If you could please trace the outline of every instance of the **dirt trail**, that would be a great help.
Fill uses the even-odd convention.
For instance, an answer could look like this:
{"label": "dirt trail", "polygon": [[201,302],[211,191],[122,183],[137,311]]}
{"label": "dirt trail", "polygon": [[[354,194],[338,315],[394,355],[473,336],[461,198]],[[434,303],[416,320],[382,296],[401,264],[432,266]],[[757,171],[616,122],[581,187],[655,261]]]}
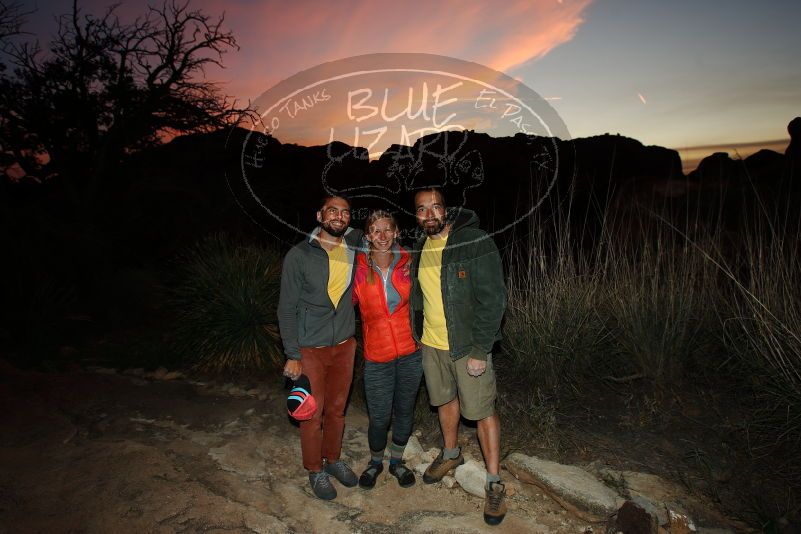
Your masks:
{"label": "dirt trail", "polygon": [[[509,514],[501,527],[486,527],[481,516],[482,500],[456,488],[418,483],[404,490],[385,471],[372,491],[337,486],[339,497],[330,503],[319,500],[310,493],[307,477],[301,466],[298,432],[285,414],[285,394],[278,383],[260,386],[261,400],[252,396],[233,396],[212,385],[193,384],[185,380],[153,381],[130,376],[82,372],[55,374],[23,372],[0,366],[0,429],[0,532],[157,532],[362,533],[583,532],[587,525],[573,518],[530,486],[521,485],[504,474],[515,494],[509,498]],[[358,473],[368,458],[365,413],[353,406],[349,408],[343,454]]]}

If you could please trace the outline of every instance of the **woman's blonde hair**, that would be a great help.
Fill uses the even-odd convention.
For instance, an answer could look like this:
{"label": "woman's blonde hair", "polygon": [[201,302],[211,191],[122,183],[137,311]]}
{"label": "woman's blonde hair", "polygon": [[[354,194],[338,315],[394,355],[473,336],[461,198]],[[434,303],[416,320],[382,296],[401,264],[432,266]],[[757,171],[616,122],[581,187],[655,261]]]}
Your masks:
{"label": "woman's blonde hair", "polygon": [[[389,219],[393,228],[397,231],[398,227],[396,220],[390,212],[378,209],[370,213],[365,222],[365,235],[369,235],[371,227],[378,221],[382,219]],[[368,242],[367,260],[368,266],[368,283],[372,285],[375,281],[374,274],[374,262],[372,256],[373,247],[372,242]]]}

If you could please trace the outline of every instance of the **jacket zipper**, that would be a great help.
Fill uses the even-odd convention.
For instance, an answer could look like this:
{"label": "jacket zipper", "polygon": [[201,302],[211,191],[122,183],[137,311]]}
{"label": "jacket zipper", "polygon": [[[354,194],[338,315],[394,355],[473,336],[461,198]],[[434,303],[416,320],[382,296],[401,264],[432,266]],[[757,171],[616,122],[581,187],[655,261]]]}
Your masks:
{"label": "jacket zipper", "polygon": [[398,348],[393,329],[391,319],[391,315],[388,308],[387,289],[386,284],[390,277],[390,273],[388,272],[386,278],[380,268],[377,267],[381,276],[383,283],[383,307],[388,323],[390,333],[392,338],[395,357],[399,356],[398,352]]}
{"label": "jacket zipper", "polygon": [[384,285],[383,288],[383,293],[384,299],[383,306],[388,322],[390,333],[392,338],[395,357],[396,358],[400,356],[399,349],[391,320],[391,314],[388,309],[387,288],[386,284],[387,284],[388,279],[391,283],[390,274],[394,277],[395,273],[398,272],[398,267],[401,266],[402,256],[391,273],[388,272],[386,279],[378,266]]}
{"label": "jacket zipper", "polygon": [[[336,326],[337,306],[331,301],[333,312],[332,329],[332,333],[331,342],[330,346],[336,346]],[[355,265],[352,266],[351,272],[351,276],[343,292],[343,296],[348,290],[352,285],[353,281],[353,277],[355,273]],[[343,241],[345,245],[346,251],[346,255],[349,250],[349,246],[343,235]],[[326,259],[328,259],[328,253],[324,250],[322,251],[326,254]],[[328,279],[330,279],[330,269],[329,267]],[[342,299],[340,296],[340,303]]]}

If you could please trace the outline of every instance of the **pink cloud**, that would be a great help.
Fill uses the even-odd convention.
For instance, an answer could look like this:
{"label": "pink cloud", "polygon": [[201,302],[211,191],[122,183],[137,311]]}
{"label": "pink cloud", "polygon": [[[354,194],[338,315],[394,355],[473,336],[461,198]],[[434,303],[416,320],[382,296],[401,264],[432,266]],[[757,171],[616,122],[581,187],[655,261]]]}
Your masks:
{"label": "pink cloud", "polygon": [[225,9],[227,25],[234,31],[242,50],[226,57],[227,70],[209,74],[226,82],[226,92],[242,99],[253,98],[280,80],[320,63],[355,55],[382,52],[421,52],[445,55],[478,62],[498,70],[505,71],[543,56],[557,46],[570,40],[584,21],[584,13],[592,0],[515,0],[507,2],[464,2],[456,0],[400,2],[393,0],[327,2],[314,0],[289,3],[274,1],[252,3],[245,0],[231,1],[200,0],[196,5],[209,13],[220,13]]}
{"label": "pink cloud", "polygon": [[[571,40],[584,21],[584,15],[592,0],[529,0],[485,1],[441,0],[436,2],[385,0],[301,0],[290,2],[283,0],[191,0],[190,8],[200,9],[214,18],[225,12],[225,26],[234,32],[241,49],[224,56],[225,70],[210,69],[207,75],[212,79],[221,81],[225,92],[242,100],[253,99],[279,81],[320,63],[356,55],[383,52],[427,53],[444,55],[477,62],[503,72],[541,57],[557,46]],[[52,15],[69,12],[69,6],[54,0],[40,0],[40,18],[52,24]],[[128,23],[146,11],[138,2],[123,1],[115,11]],[[79,4],[84,14],[101,15],[109,6],[108,0],[85,0]]]}

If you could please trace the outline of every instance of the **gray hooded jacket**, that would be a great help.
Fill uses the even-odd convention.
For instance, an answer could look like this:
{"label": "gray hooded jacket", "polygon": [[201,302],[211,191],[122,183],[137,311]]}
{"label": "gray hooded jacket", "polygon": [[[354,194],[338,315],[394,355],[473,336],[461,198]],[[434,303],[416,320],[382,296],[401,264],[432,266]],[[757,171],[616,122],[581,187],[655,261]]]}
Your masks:
{"label": "gray hooded jacket", "polygon": [[363,234],[360,230],[349,228],[344,237],[349,265],[346,289],[335,309],[328,295],[329,263],[328,254],[321,246],[317,237],[321,231],[318,226],[308,237],[293,247],[287,254],[283,262],[278,313],[280,331],[285,353],[288,359],[301,360],[300,347],[335,346],[355,334],[355,317],[352,299],[352,287],[355,253],[360,245]]}

